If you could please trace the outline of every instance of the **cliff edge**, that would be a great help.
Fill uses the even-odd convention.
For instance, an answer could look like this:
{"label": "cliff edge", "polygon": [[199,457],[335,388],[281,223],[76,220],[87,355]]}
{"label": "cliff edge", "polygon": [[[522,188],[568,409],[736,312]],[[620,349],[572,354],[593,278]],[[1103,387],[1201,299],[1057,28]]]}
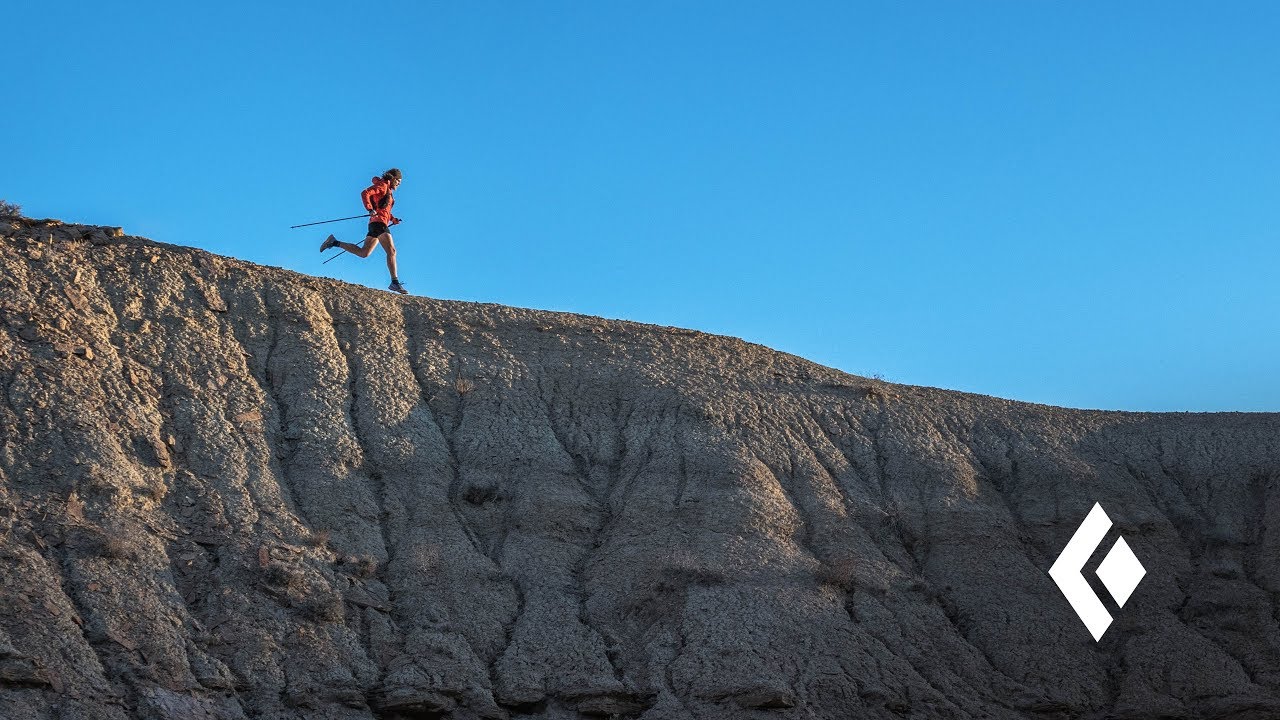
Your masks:
{"label": "cliff edge", "polygon": [[[1280,414],[1151,414],[1070,410],[859,378],[731,337],[567,314],[400,296],[136,238],[114,229],[20,219],[0,225],[0,718],[643,718],[1280,718]],[[1096,642],[1046,572],[1096,502],[1114,523],[1100,551],[1122,536],[1147,572],[1122,608],[1085,572],[1115,621]]]}

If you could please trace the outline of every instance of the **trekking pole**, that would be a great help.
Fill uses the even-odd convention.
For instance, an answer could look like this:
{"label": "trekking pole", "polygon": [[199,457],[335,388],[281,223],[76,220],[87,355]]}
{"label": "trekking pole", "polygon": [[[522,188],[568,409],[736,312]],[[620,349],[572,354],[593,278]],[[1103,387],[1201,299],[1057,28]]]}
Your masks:
{"label": "trekking pole", "polygon": [[367,218],[371,216],[366,212],[365,214],[335,219],[302,224],[298,225],[290,226],[290,229],[292,229],[314,225],[334,222],[359,218]]}
{"label": "trekking pole", "polygon": [[332,260],[336,258],[342,254],[348,251],[344,248],[338,253],[333,255],[324,261],[323,260],[322,264],[326,264]]}

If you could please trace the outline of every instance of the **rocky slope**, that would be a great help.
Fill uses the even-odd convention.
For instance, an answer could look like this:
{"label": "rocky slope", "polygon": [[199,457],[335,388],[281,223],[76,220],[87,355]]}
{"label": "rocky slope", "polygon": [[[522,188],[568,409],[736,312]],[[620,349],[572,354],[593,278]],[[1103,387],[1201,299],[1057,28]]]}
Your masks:
{"label": "rocky slope", "polygon": [[[867,380],[731,338],[590,317],[398,296],[122,235],[117,230],[28,220],[0,224],[0,718],[51,718],[871,718],[1280,717],[1280,414],[1150,414],[1077,411]],[[1149,572],[1099,643],[1094,641],[1046,572],[1095,501],[1116,521],[1103,550],[1121,534]]]}

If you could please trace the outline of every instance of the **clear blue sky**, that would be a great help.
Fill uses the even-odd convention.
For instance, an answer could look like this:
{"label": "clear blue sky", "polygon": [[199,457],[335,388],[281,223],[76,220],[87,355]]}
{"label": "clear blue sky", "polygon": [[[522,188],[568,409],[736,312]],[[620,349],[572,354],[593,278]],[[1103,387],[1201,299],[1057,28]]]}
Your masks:
{"label": "clear blue sky", "polygon": [[539,2],[23,3],[5,9],[6,104],[0,115],[0,194],[35,216],[123,226],[131,233],[382,288],[387,282],[383,256],[321,264],[317,247],[330,227],[348,241],[364,235],[359,221],[300,231],[289,225],[361,212],[358,194],[373,175],[395,165],[406,173],[396,206],[402,279],[415,294],[596,314],[738,336],[856,373],[1064,406],[1150,410],[1280,410],[1280,49],[1280,4],[1272,2]]}

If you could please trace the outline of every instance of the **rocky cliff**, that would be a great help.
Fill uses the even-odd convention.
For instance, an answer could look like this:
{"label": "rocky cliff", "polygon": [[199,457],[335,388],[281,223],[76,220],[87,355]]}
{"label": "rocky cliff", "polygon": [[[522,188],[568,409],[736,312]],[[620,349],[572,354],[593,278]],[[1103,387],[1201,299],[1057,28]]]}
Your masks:
{"label": "rocky cliff", "polygon": [[[574,315],[399,296],[132,237],[113,229],[26,220],[0,224],[0,718],[95,718],[873,718],[1280,717],[1280,414],[1147,414],[1069,410],[858,378],[730,337]],[[1095,502],[1103,506],[1122,536],[1148,573],[1121,609],[1086,571],[1116,621],[1096,642],[1046,572]]]}

